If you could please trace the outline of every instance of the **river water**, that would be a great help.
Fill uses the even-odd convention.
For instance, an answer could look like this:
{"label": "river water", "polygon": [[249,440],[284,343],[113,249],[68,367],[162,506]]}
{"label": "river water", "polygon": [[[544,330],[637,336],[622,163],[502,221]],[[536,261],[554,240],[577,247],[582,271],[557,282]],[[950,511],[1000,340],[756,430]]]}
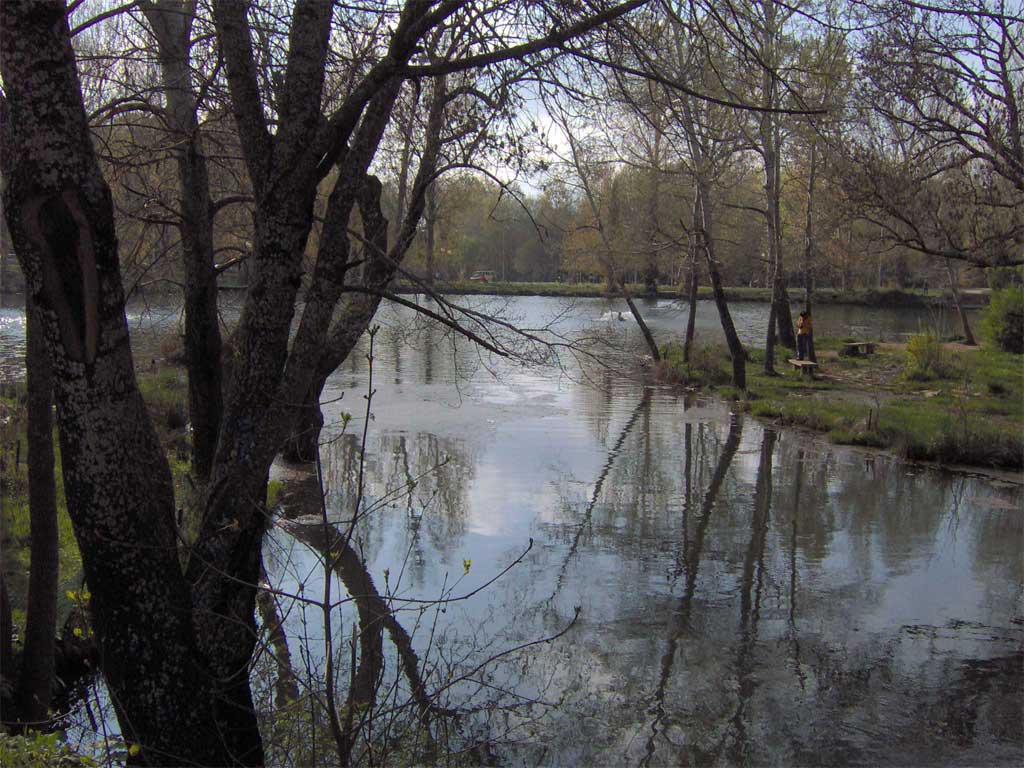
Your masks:
{"label": "river water", "polygon": [[[560,365],[522,366],[487,355],[435,325],[416,322],[406,309],[385,311],[371,348],[368,337],[327,384],[322,464],[327,518],[344,529],[359,506],[353,541],[376,588],[390,603],[418,655],[426,688],[439,704],[466,713],[449,724],[455,745],[486,741],[473,758],[513,765],[1017,765],[1024,759],[1024,588],[1022,487],[1014,483],[908,464],[887,456],[834,446],[808,433],[770,428],[716,401],[646,384],[629,372],[639,336],[614,302],[518,299],[500,305],[520,323],[537,329],[555,316],[562,336],[609,342],[612,367],[563,352]],[[287,521],[271,530],[265,550],[268,580],[282,592],[320,597],[324,584],[322,560],[296,531],[316,520],[318,505],[285,487],[282,504]],[[816,316],[818,332],[880,337],[915,330],[929,318],[873,309],[821,307]],[[324,621],[307,603],[281,602],[293,665],[322,671]],[[345,602],[332,623],[344,679],[356,611]],[[763,335],[764,306],[737,304],[737,322],[748,342]],[[659,339],[685,323],[683,312],[665,303],[648,309]],[[164,312],[150,341],[141,333],[137,356],[152,355],[174,312]],[[18,346],[16,311],[4,311],[2,330],[8,357]],[[389,633],[384,680],[405,686]],[[699,326],[710,333],[717,318],[705,304]],[[332,577],[334,597],[345,594],[344,585]]]}
{"label": "river water", "polygon": [[[814,308],[815,333],[819,336],[845,336],[873,340],[899,340],[907,334],[929,330],[945,335],[958,332],[956,316],[945,308],[889,308],[831,304]],[[490,301],[477,297],[453,297],[458,302],[503,308],[513,316],[530,317],[537,320],[561,316],[562,327],[579,328],[602,318],[617,320],[621,311],[624,325],[617,333],[626,334],[627,326],[636,331],[627,307],[622,300],[515,297],[505,301]],[[127,315],[137,362],[143,365],[150,359],[161,356],[161,343],[169,334],[182,327],[182,304],[171,297],[158,295],[147,301],[135,300],[128,306]],[[25,333],[24,303],[19,296],[0,294],[0,383],[22,377]],[[664,337],[681,336],[685,331],[687,308],[683,302],[668,300],[637,300],[648,324]],[[745,344],[763,347],[767,321],[767,304],[755,302],[732,302],[730,308],[737,330]],[[712,301],[699,301],[696,322],[698,342],[717,343],[723,341],[717,311]],[[238,317],[240,294],[222,293],[220,302],[223,319],[229,324]]]}
{"label": "river water", "polygon": [[[803,432],[773,430],[710,399],[694,399],[591,363],[525,369],[485,357],[435,327],[412,330],[405,312],[386,317],[373,345],[372,383],[365,344],[328,383],[323,473],[329,519],[345,528],[359,495],[362,430],[367,427],[362,479],[364,517],[354,538],[378,590],[389,592],[445,706],[479,710],[461,726],[494,739],[493,753],[508,764],[601,765],[724,764],[748,765],[1017,764],[1024,755],[1021,693],[1024,626],[1021,489],[1018,485],[909,465],[886,456],[839,448]],[[265,550],[271,581],[288,591],[320,594],[323,582],[315,555],[285,530],[276,530]],[[635,330],[592,308],[562,322],[635,347]],[[535,328],[551,307],[550,300],[519,300],[514,308]],[[493,654],[565,631],[562,637],[472,671]],[[310,634],[310,616],[294,610],[288,623],[293,637]],[[471,594],[470,598],[422,614],[422,600]],[[315,514],[307,502],[286,503],[289,516]],[[336,639],[344,644],[354,619],[351,610]],[[365,422],[367,388],[374,393]]]}

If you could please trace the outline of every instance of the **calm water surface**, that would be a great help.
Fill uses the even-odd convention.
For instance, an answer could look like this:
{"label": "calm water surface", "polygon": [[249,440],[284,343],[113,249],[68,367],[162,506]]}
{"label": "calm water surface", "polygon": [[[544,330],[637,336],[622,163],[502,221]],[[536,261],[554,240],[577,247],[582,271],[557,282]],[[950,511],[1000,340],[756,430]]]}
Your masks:
{"label": "calm water surface", "polygon": [[[930,329],[942,334],[956,332],[959,327],[954,315],[943,309],[906,308],[902,309],[838,305],[822,305],[813,311],[818,336],[848,336],[867,339],[898,340],[905,334]],[[508,300],[489,300],[483,297],[453,297],[464,304],[494,308],[515,317],[527,317],[539,323],[558,317],[561,330],[588,328],[596,321],[639,346],[642,341],[623,301],[612,299],[571,299],[536,297],[514,297]],[[161,357],[161,342],[182,328],[182,304],[168,296],[156,296],[146,301],[136,300],[129,305],[127,313],[137,364],[144,365],[152,358]],[[22,377],[25,333],[24,303],[20,297],[0,294],[0,382]],[[648,323],[660,338],[684,335],[687,318],[687,307],[680,302],[664,300],[641,301],[640,305]],[[767,319],[767,304],[753,302],[733,302],[729,307],[743,343],[763,347]],[[716,343],[723,340],[716,308],[711,301],[699,301],[696,322],[698,342]],[[241,295],[225,292],[220,295],[221,317],[229,324],[238,318]],[[625,321],[614,327],[619,312],[624,312]]]}
{"label": "calm water surface", "polygon": [[[563,365],[523,368],[482,354],[436,327],[419,324],[403,311],[387,311],[373,345],[372,383],[368,340],[329,381],[324,408],[328,423],[322,455],[328,515],[342,526],[351,518],[362,476],[364,511],[354,538],[378,591],[389,597],[423,664],[427,687],[443,705],[468,710],[456,728],[466,739],[487,737],[493,758],[510,765],[1017,765],[1023,760],[1024,592],[1022,489],[1016,484],[904,464],[888,457],[834,447],[807,433],[774,430],[729,411],[724,404],[647,386],[613,370],[564,356]],[[321,595],[324,575],[309,540],[316,507],[285,488],[283,522],[270,533],[265,552],[269,581],[284,591]],[[641,344],[632,324],[616,321],[616,302],[516,299],[507,308],[535,328],[556,312],[565,334],[598,336],[628,350]],[[822,307],[816,319],[819,332],[880,336],[915,330],[929,318],[873,309]],[[292,657],[321,667],[323,623],[298,602],[284,609]],[[0,314],[2,374],[15,375],[19,364],[10,360],[24,342],[17,309]],[[178,316],[164,309],[134,343],[143,360]],[[763,335],[764,305],[736,305],[737,322],[748,342]],[[667,303],[650,311],[651,324],[662,336],[682,327],[686,315]],[[334,625],[336,646],[346,651],[356,613],[346,604]],[[701,305],[700,327],[710,334],[717,322],[712,305]],[[441,597],[460,598],[439,610],[420,602]],[[516,646],[554,636],[558,639],[502,656]],[[387,635],[389,680],[398,667]],[[366,427],[366,451],[360,474],[360,439]]]}
{"label": "calm water surface", "polygon": [[[363,506],[374,509],[357,528],[357,540],[378,590],[390,592],[422,658],[438,666],[429,684],[436,690],[495,653],[567,630],[555,641],[503,659],[438,694],[446,706],[518,708],[476,717],[495,742],[494,753],[508,764],[724,765],[1018,764],[1024,756],[1021,695],[1024,634],[1021,489],[1017,485],[908,465],[890,458],[834,447],[805,433],[773,430],[730,412],[719,402],[694,400],[592,366],[523,370],[490,360],[433,328],[411,332],[400,316],[389,320],[374,342],[372,417],[367,428]],[[359,447],[369,372],[365,346],[330,380],[325,413],[335,425],[322,452],[329,515],[340,524],[351,518],[359,480]],[[315,556],[293,536],[302,519],[274,532],[266,550],[270,579],[287,590],[323,588]],[[508,573],[473,597],[421,615],[416,600],[471,594],[522,557]],[[310,635],[311,618],[295,612],[289,620],[293,636]],[[300,501],[285,502],[289,517],[317,512]],[[545,306],[517,307],[531,319]],[[337,427],[344,410],[353,415],[345,431]],[[612,322],[603,334],[629,333]],[[352,632],[347,622],[337,635],[340,643]]]}

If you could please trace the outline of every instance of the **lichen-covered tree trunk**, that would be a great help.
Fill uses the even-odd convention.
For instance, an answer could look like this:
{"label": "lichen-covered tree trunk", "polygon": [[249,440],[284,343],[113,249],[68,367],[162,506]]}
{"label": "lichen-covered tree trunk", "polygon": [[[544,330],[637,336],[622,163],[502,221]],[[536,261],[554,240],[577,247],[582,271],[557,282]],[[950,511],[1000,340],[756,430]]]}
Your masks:
{"label": "lichen-covered tree trunk", "polygon": [[63,3],[45,0],[0,4],[0,65],[7,94],[2,122],[6,212],[13,240],[42,322],[51,354],[66,500],[91,594],[90,611],[100,650],[101,664],[125,740],[140,747],[128,760],[136,764],[231,763],[212,716],[209,675],[195,651],[188,586],[179,567],[170,471],[136,385],[126,322],[110,192],[101,176],[90,141]]}
{"label": "lichen-covered tree trunk", "polygon": [[54,675],[54,659],[59,561],[59,537],[57,519],[52,411],[53,385],[49,355],[43,335],[43,324],[30,294],[25,305],[28,322],[26,350],[26,381],[28,393],[27,445],[31,550],[23,657],[19,685],[19,698],[22,721],[39,728],[47,720]]}

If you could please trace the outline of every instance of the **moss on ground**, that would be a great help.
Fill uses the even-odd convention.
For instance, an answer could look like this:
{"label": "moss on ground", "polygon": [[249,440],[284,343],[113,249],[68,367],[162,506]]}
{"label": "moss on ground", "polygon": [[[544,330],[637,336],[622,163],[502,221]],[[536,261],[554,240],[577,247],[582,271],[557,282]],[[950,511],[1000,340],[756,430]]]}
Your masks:
{"label": "moss on ground", "polygon": [[[703,365],[712,369],[697,371],[681,364],[681,354],[669,346],[666,351],[668,375],[661,373],[662,379],[715,390],[755,416],[824,433],[835,443],[889,449],[906,458],[1016,470],[1024,468],[1024,356],[1006,353],[989,346],[977,347],[939,343],[940,351],[899,344],[878,344],[875,354],[865,357],[841,357],[836,353],[843,341],[823,338],[816,343],[821,372],[815,380],[806,380],[784,362],[790,351],[782,350],[775,366],[780,375],[770,376],[763,373],[764,350],[752,350],[747,369],[748,389],[744,392],[714,383],[729,378],[730,363],[724,347],[702,351]],[[938,364],[921,369],[921,354],[939,354]]]}

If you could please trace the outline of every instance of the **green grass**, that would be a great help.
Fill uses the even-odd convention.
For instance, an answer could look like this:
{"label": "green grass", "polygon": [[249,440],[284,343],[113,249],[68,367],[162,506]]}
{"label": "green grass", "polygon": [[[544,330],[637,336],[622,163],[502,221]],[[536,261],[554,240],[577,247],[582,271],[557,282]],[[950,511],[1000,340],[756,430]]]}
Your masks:
{"label": "green grass", "polygon": [[[825,433],[831,442],[889,449],[905,458],[1018,470],[1024,467],[1024,358],[988,346],[969,350],[944,350],[943,378],[928,377],[922,381],[906,374],[917,366],[914,357],[901,350],[881,347],[869,358],[822,358],[822,369],[843,380],[807,380],[784,368],[785,350],[777,357],[777,376],[766,376],[763,371],[764,350],[752,350],[747,367],[747,391],[741,392],[730,386],[713,384],[707,376],[694,376],[669,347],[665,365],[671,372],[659,374],[662,380],[673,381],[672,373],[686,384],[711,388],[757,417]],[[706,363],[727,374],[729,362],[724,348],[705,350]],[[823,339],[816,342],[818,354],[838,349],[841,340]]]}
{"label": "green grass", "polygon": [[691,359],[689,363],[683,362],[683,345],[674,342],[666,345],[660,349],[662,359],[656,369],[656,375],[661,381],[678,385],[703,388],[726,385],[731,378],[729,361],[720,349],[710,346],[694,345],[691,351]]}

